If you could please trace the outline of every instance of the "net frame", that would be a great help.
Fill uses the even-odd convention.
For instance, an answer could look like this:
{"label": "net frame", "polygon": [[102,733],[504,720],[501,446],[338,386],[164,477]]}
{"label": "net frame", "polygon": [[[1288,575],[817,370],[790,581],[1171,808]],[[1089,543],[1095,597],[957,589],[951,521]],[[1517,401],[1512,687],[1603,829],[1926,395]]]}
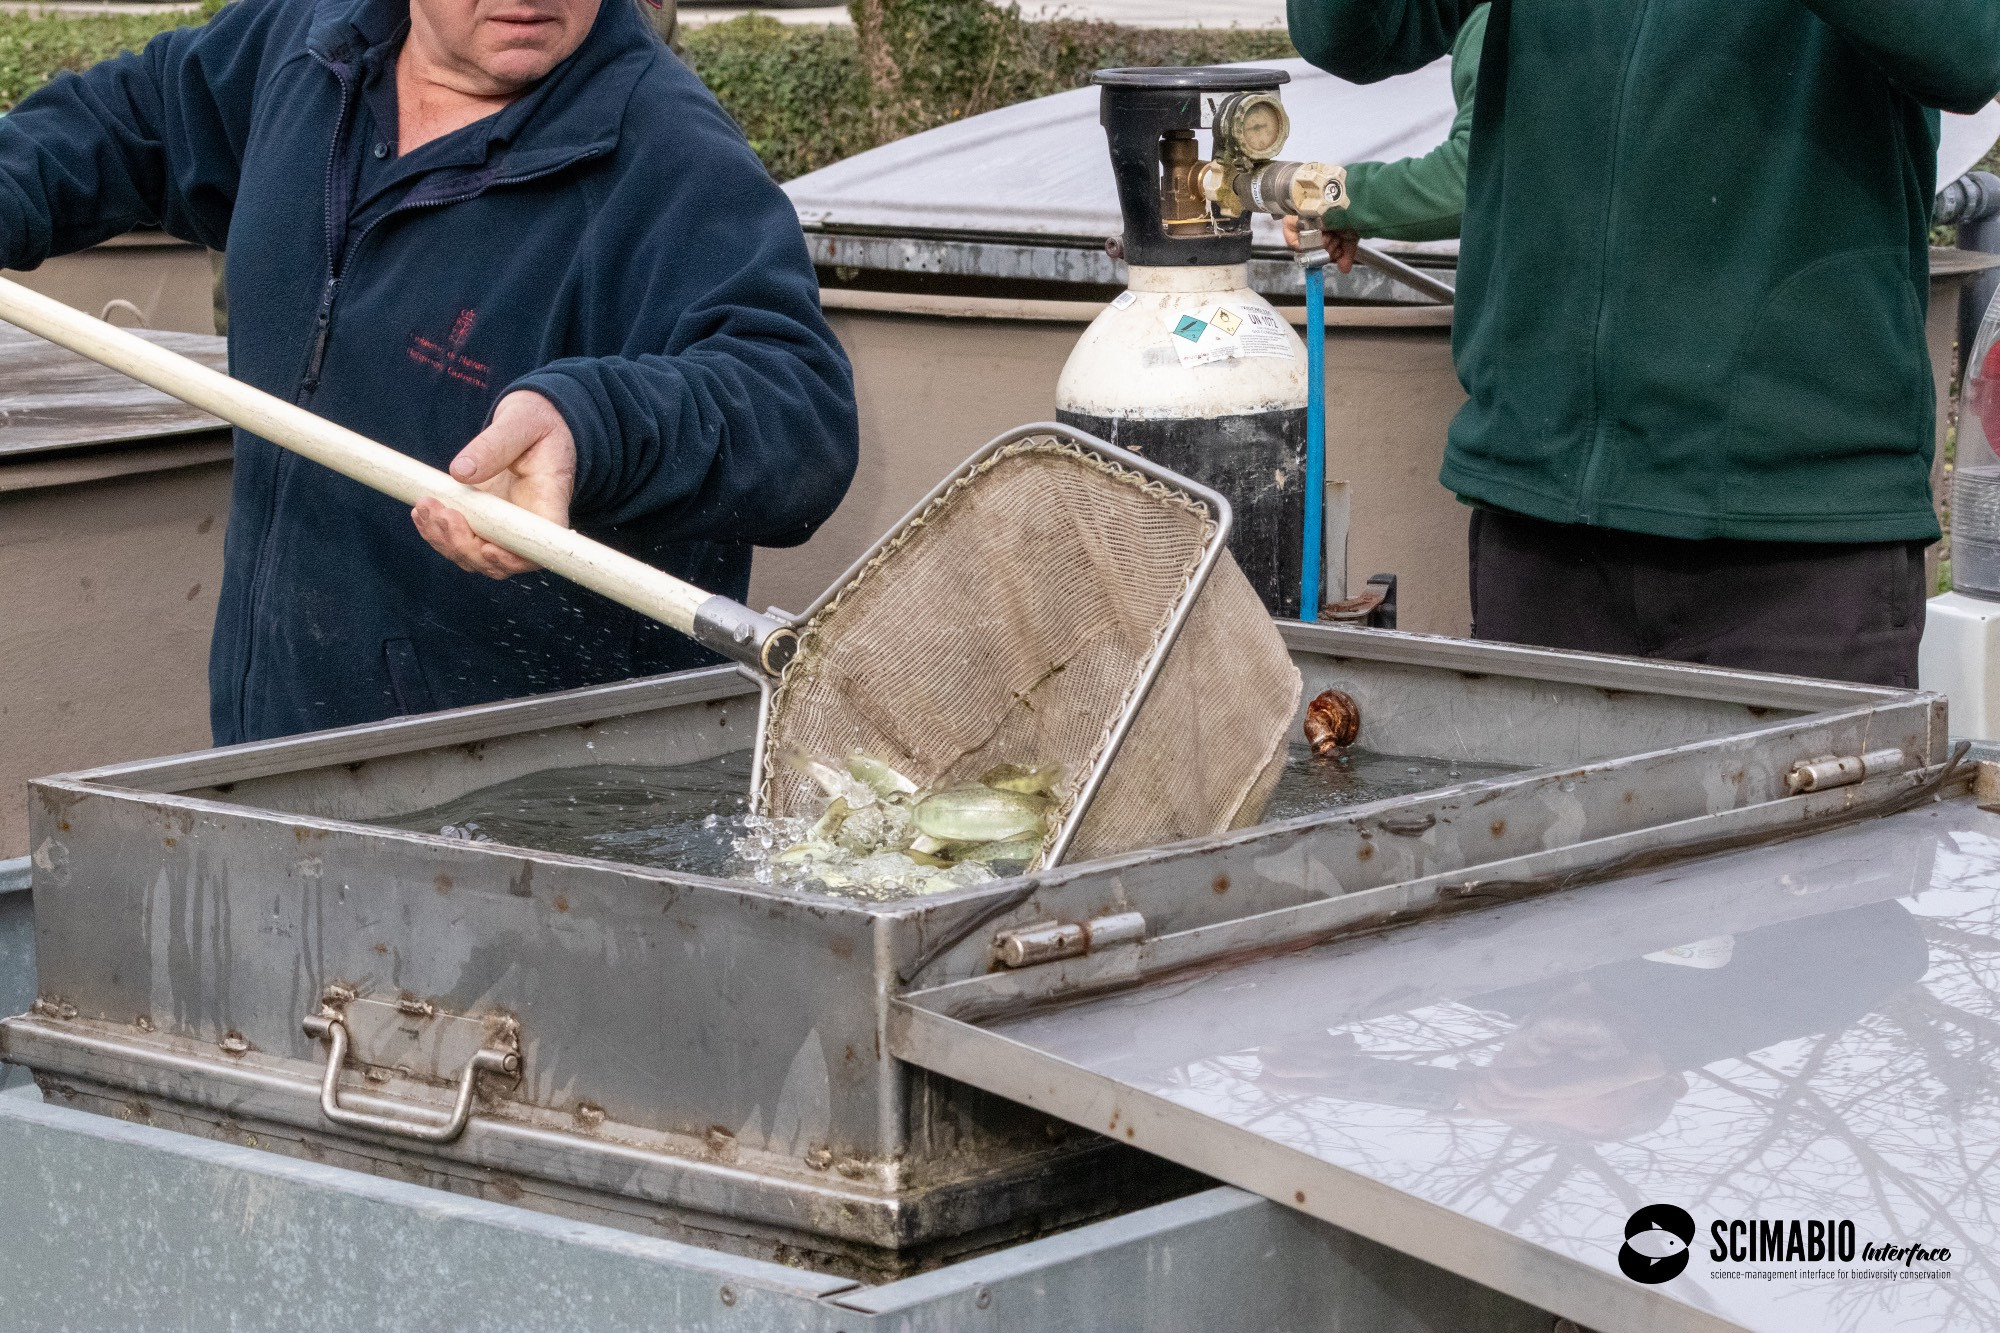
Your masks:
{"label": "net frame", "polygon": [[[900,560],[936,559],[935,549],[920,556],[910,552],[978,494],[983,481],[1001,487],[995,472],[1021,460],[1083,467],[1097,479],[1132,488],[1122,496],[1129,501],[1179,511],[1174,520],[1197,525],[1199,537],[1128,685],[1061,798],[1031,870],[1059,864],[1085,824],[1212,577],[1227,560],[1226,545],[1234,514],[1221,493],[1067,425],[1043,422],[1020,427],[989,442],[944,479],[863,555],[809,608],[792,619],[798,633],[799,653],[780,679],[764,681],[752,785],[752,809],[761,814],[796,814],[797,793],[786,787],[777,751],[787,727],[778,724],[814,675],[810,666],[841,629],[842,614],[881,579],[894,576]],[[1257,774],[1242,793],[1242,806],[1260,805],[1285,754],[1281,731],[1274,755],[1260,755]],[[1255,599],[1231,561],[1229,593]],[[1297,699],[1286,700],[1285,732]]]}

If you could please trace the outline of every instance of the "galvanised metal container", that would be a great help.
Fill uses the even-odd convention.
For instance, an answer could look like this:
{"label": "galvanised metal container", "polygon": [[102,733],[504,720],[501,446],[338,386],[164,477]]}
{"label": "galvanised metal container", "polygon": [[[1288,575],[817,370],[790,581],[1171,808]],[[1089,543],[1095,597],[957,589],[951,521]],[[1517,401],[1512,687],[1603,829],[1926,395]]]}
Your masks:
{"label": "galvanised metal container", "polygon": [[[1194,1178],[1120,1145],[894,1059],[885,1040],[897,996],[981,977],[992,993],[1060,991],[1063,969],[1100,986],[1121,970],[1203,963],[1210,939],[1263,948],[1255,917],[1303,905],[1320,935],[1446,907],[1482,882],[1671,850],[1717,831],[1798,826],[1909,785],[1944,757],[1945,706],[1938,696],[1363,630],[1292,625],[1284,630],[1312,694],[1335,685],[1359,698],[1365,743],[1378,752],[1527,765],[1528,771],[907,902],[860,902],[370,825],[550,767],[693,762],[747,747],[755,730],[755,687],[732,669],[709,670],[50,778],[32,786],[38,998],[31,1013],[0,1022],[0,1056],[32,1068],[50,1100],[647,1232],[857,1275],[884,1276],[1187,1189]],[[1815,781],[1854,785],[1807,793],[1800,764],[1834,755]]]}

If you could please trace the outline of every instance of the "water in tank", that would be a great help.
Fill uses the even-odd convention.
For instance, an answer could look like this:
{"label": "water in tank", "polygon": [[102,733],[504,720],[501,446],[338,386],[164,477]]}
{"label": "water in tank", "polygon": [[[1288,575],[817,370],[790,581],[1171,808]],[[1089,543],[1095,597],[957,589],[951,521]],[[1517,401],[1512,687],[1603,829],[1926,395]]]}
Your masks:
{"label": "water in tank", "polygon": [[1996,456],[1994,441],[2000,441],[2000,292],[1984,315],[1966,370],[1957,431],[1951,507],[1952,584],[1960,593],[2000,601],[2000,456]]}

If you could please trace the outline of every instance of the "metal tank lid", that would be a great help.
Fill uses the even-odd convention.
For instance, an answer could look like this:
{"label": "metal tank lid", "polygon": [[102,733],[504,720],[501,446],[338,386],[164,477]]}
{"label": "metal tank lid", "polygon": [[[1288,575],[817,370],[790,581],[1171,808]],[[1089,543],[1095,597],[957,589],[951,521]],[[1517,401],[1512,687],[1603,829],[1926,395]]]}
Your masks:
{"label": "metal tank lid", "polygon": [[[895,141],[795,179],[784,186],[808,231],[917,235],[955,233],[984,238],[1097,245],[1122,226],[1099,116],[1100,89],[1090,86],[1010,106]],[[1347,83],[1296,58],[1218,67],[1281,71],[1290,77],[1282,93],[1294,128],[1283,155],[1339,164],[1424,154],[1447,136],[1455,114],[1448,59],[1370,86]],[[2000,106],[1990,105],[1973,117],[1946,115],[1938,163],[1940,186],[1971,169],[2000,136]],[[1256,236],[1260,247],[1280,244],[1276,225],[1260,217]]]}

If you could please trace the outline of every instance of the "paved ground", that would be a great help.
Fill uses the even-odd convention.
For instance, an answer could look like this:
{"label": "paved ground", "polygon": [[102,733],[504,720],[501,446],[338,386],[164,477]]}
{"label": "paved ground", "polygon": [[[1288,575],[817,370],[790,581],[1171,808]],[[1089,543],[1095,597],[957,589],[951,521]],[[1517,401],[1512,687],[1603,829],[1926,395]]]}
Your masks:
{"label": "paved ground", "polygon": [[[1070,17],[1103,20],[1145,27],[1282,27],[1286,24],[1284,0],[1021,0],[1022,13],[1032,18]],[[754,6],[694,4],[681,0],[680,13],[682,26],[699,26],[732,18],[751,12],[762,12],[787,23],[848,23],[846,7],[767,8]]]}

